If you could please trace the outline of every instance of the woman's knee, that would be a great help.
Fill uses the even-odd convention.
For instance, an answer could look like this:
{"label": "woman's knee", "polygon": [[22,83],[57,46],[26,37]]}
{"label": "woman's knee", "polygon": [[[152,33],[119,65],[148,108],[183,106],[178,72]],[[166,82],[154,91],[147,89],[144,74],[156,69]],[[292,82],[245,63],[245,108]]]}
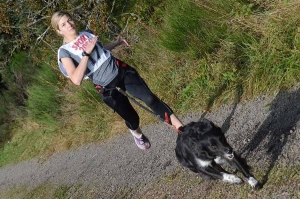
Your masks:
{"label": "woman's knee", "polygon": [[146,95],[148,96],[144,97],[143,102],[149,106],[150,107],[154,105],[158,100],[156,96],[152,95]]}

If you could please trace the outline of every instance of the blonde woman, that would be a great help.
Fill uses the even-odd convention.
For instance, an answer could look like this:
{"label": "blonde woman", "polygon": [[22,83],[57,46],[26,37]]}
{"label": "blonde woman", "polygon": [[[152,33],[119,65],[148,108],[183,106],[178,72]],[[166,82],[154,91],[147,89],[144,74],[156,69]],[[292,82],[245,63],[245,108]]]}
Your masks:
{"label": "blonde woman", "polygon": [[141,100],[159,116],[173,125],[177,129],[183,125],[181,121],[177,118],[170,107],[163,102],[155,95],[151,91],[135,69],[111,55],[110,51],[120,45],[126,44],[126,41],[119,36],[115,42],[105,45],[98,41],[98,37],[89,31],[84,31],[78,32],[74,21],[69,13],[63,11],[59,11],[54,13],[51,20],[52,26],[57,33],[63,37],[64,44],[58,49],[58,62],[61,72],[67,77],[76,85],[81,85],[83,79],[90,78],[94,84],[95,87],[101,95],[104,103],[106,104],[116,112],[124,119],[126,124],[133,136],[136,144],[139,148],[145,150],[150,148],[150,142],[142,132],[139,126],[139,116],[130,103],[128,98],[120,93],[114,88],[119,87],[133,96]]}

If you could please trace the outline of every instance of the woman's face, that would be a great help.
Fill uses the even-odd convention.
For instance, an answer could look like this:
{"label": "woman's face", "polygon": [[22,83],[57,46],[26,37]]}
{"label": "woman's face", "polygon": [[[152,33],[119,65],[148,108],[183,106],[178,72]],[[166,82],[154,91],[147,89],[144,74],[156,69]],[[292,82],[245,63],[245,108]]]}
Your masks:
{"label": "woman's face", "polygon": [[58,28],[60,28],[56,31],[60,34],[64,36],[72,35],[76,33],[76,27],[74,22],[73,19],[65,15],[63,15],[59,21],[58,24]]}

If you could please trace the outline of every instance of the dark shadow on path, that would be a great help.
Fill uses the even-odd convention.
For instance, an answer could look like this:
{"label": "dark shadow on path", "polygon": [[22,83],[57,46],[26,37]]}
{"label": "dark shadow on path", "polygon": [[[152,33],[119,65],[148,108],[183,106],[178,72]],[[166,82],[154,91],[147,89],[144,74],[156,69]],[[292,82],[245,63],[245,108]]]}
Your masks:
{"label": "dark shadow on path", "polygon": [[281,91],[276,97],[270,105],[270,114],[259,128],[255,134],[252,140],[243,148],[241,153],[246,157],[253,151],[263,143],[263,141],[267,143],[264,147],[265,152],[268,154],[270,160],[269,165],[261,183],[263,185],[268,181],[268,177],[271,171],[282,152],[285,145],[286,145],[288,138],[294,130],[294,126],[295,127],[300,118],[300,91],[293,92]]}
{"label": "dark shadow on path", "polygon": [[234,115],[235,111],[237,107],[237,106],[241,100],[241,96],[243,95],[243,88],[241,84],[239,84],[236,89],[235,100],[234,99],[234,104],[233,108],[231,112],[222,125],[222,127],[221,128],[225,135],[226,133],[230,127],[230,123],[232,118]]}
{"label": "dark shadow on path", "polygon": [[[238,84],[236,87],[235,91],[235,95],[234,102],[233,100],[234,105],[231,112],[222,125],[221,128],[224,133],[225,134],[228,130],[230,127],[230,122],[232,118],[233,117],[238,104],[240,104],[239,103],[241,99],[242,94],[243,96],[243,88],[242,84]],[[226,87],[223,85],[216,94],[216,95],[212,97],[209,101],[209,102],[206,108],[207,111],[202,114],[200,118],[201,119],[205,118],[205,117],[207,113],[211,108],[213,104],[214,100],[221,96],[222,92],[224,91]]]}

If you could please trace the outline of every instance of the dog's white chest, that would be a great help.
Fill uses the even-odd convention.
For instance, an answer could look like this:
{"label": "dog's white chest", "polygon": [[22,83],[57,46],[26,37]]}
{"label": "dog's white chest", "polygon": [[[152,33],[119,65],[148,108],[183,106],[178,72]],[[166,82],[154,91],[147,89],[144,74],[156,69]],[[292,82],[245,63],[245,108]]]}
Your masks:
{"label": "dog's white chest", "polygon": [[196,158],[196,161],[198,165],[202,167],[206,167],[210,165],[211,165],[211,161],[208,161],[202,160],[198,158]]}

